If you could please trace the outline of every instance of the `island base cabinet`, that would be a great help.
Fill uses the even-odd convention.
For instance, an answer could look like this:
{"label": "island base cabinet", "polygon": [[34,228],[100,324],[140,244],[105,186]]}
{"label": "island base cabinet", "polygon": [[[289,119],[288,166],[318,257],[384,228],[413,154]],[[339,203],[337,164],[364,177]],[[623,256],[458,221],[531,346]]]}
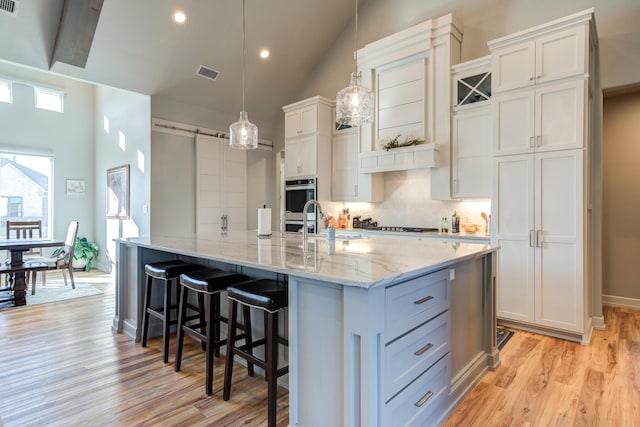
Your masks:
{"label": "island base cabinet", "polygon": [[450,355],[447,354],[421,375],[403,391],[386,404],[383,426],[428,426],[440,424],[442,415],[441,409],[449,393],[450,361]]}
{"label": "island base cabinet", "polygon": [[370,288],[337,285],[289,275],[289,425],[310,427],[321,426],[439,426],[487,370],[497,368],[500,359],[495,347],[494,256],[490,253],[433,270]]}

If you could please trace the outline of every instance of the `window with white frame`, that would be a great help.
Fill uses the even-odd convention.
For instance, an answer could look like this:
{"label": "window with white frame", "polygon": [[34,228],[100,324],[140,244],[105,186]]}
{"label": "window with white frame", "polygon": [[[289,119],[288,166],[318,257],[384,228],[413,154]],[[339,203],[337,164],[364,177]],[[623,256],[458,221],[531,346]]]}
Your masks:
{"label": "window with white frame", "polygon": [[56,112],[63,112],[63,100],[64,96],[63,92],[47,88],[35,87],[35,100],[36,108],[48,110]]}
{"label": "window with white frame", "polygon": [[53,159],[52,155],[21,154],[4,151],[0,149],[0,237],[4,237],[6,233],[6,221],[17,220],[23,221],[38,220],[42,221],[42,237],[51,237],[52,224],[50,223],[52,208],[52,196],[51,192],[53,171]]}
{"label": "window with white frame", "polygon": [[12,99],[11,82],[3,80],[0,80],[0,102],[11,103],[12,103]]}

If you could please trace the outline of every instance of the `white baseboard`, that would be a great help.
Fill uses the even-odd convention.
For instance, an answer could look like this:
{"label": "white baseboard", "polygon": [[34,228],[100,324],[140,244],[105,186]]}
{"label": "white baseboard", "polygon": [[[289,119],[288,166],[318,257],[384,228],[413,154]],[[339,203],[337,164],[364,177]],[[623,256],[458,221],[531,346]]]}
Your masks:
{"label": "white baseboard", "polygon": [[602,295],[602,301],[604,305],[624,307],[629,308],[636,309],[640,309],[640,299],[607,295]]}

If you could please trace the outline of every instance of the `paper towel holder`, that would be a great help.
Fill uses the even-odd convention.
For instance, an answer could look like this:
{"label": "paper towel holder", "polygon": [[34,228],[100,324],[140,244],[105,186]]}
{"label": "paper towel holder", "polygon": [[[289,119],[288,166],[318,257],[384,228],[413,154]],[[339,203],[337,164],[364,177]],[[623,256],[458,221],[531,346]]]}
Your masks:
{"label": "paper towel holder", "polygon": [[263,207],[258,209],[258,238],[271,238],[271,209],[266,209],[266,203]]}

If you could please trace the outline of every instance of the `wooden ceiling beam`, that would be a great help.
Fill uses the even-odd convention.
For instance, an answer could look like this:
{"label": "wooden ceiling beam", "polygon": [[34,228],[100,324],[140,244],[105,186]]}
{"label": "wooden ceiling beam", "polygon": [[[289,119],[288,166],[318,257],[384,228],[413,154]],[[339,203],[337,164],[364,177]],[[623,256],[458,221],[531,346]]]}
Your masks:
{"label": "wooden ceiling beam", "polygon": [[86,64],[104,0],[65,0],[62,12],[59,26],[50,66],[51,69],[58,62],[60,62],[82,68],[86,67]]}

